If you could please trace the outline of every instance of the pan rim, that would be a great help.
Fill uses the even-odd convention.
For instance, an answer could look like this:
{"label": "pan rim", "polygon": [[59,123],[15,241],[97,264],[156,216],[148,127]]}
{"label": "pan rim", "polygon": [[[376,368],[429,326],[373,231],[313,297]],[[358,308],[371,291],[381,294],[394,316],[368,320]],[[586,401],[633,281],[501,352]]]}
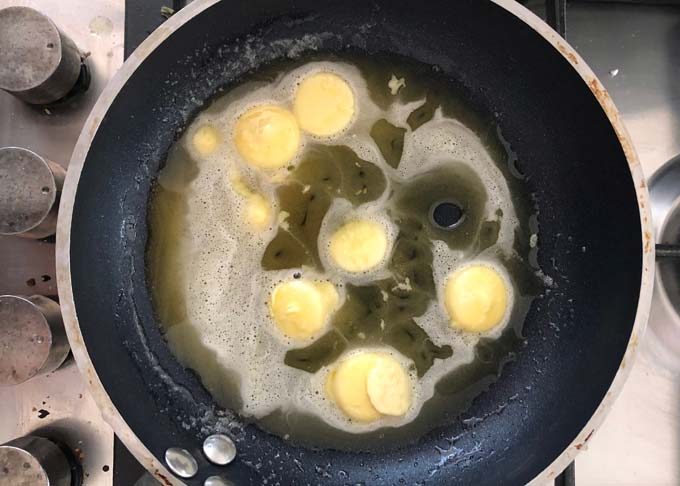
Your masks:
{"label": "pan rim", "polygon": [[[74,301],[70,269],[70,240],[72,217],[79,180],[90,146],[106,113],[120,91],[141,63],[167,38],[193,17],[221,0],[199,0],[189,4],[154,31],[130,56],[106,86],[87,119],[74,149],[61,196],[56,242],[56,275],[64,324],[78,368],[104,418],[139,462],[165,484],[182,485],[182,481],[172,475],[142,443],[117,410],[98,376],[90,357],[81,333]],[[655,267],[654,236],[647,186],[637,154],[617,109],[607,91],[591,69],[574,49],[540,18],[514,0],[489,0],[522,21],[549,42],[571,65],[587,85],[602,108],[614,130],[628,162],[638,201],[643,253],[640,289],[635,320],[625,353],[607,392],[592,416],[566,449],[528,484],[537,486],[553,479],[573,460],[602,424],[620,392],[631,370],[650,313]]]}

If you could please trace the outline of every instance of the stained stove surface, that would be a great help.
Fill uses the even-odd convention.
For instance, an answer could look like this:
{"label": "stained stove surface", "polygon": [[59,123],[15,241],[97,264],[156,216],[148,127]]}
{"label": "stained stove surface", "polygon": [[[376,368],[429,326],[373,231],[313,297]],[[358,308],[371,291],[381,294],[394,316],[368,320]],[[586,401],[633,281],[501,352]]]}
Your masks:
{"label": "stained stove surface", "polygon": [[[612,95],[634,142],[647,177],[680,152],[680,5],[672,2],[570,2],[567,9],[567,40],[579,51]],[[641,357],[635,362],[628,381],[606,421],[576,460],[576,485],[680,485],[680,379],[664,369],[643,343]],[[125,33],[125,0],[0,0],[0,8],[13,5],[28,5],[48,15],[86,53],[93,78],[88,92],[57,109],[31,108],[0,90],[0,146],[24,146],[66,167],[80,129],[102,88],[123,62],[125,36],[129,49],[147,34],[143,25]],[[98,412],[71,358],[57,371],[14,387],[0,387],[0,444],[35,431],[61,440],[75,450],[83,465],[85,486],[153,484],[117,442],[114,448],[114,434]],[[0,236],[0,294],[56,296],[53,241],[39,241]],[[159,1],[128,2],[138,22],[161,23]],[[527,5],[543,16],[545,2],[531,0]]]}

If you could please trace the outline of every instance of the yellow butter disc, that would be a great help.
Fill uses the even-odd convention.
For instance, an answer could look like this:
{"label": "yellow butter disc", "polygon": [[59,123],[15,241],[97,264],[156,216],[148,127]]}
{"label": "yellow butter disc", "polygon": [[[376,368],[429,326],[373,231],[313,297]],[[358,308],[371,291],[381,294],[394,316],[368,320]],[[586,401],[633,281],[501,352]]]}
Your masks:
{"label": "yellow butter disc", "polygon": [[360,422],[370,422],[379,419],[381,415],[372,404],[367,391],[367,381],[368,375],[375,365],[379,356],[374,353],[360,353],[351,356],[340,362],[336,369],[329,374],[326,388],[330,391],[329,395],[343,413],[353,420]]}
{"label": "yellow butter disc", "polygon": [[353,220],[343,225],[330,236],[329,254],[334,263],[343,270],[350,272],[361,272],[369,270],[375,267],[383,261],[386,255],[388,247],[388,241],[386,229],[379,223],[369,220]]}
{"label": "yellow butter disc", "polygon": [[300,134],[297,122],[292,113],[280,107],[272,105],[262,105],[252,108],[239,117],[235,125],[233,136],[235,145],[238,151],[245,160],[254,166],[265,169],[277,169],[283,167],[291,161],[297,153],[300,143]]}
{"label": "yellow butter disc", "polygon": [[337,307],[339,297],[336,288],[329,282],[317,282],[306,280],[294,280],[278,284],[272,293],[269,304],[270,312],[273,321],[283,334],[291,338],[301,340],[309,338],[319,332],[326,324],[330,316]]}
{"label": "yellow butter disc", "polygon": [[412,402],[412,392],[410,379],[404,367],[395,359],[391,355],[384,354],[379,357],[376,363],[367,376],[367,391],[371,402],[377,411],[385,415],[398,416],[404,415],[410,407]]}
{"label": "yellow butter disc", "polygon": [[500,324],[505,315],[508,303],[508,291],[504,280],[497,271],[487,265],[470,265],[456,271],[448,278],[445,289],[445,306],[450,318],[451,326],[470,332],[485,332]]}
{"label": "yellow butter disc", "polygon": [[349,125],[353,118],[355,109],[354,95],[348,83],[338,75],[326,72],[322,72],[307,77],[300,84],[295,95],[293,111],[302,129],[316,136],[332,136],[342,131]]}

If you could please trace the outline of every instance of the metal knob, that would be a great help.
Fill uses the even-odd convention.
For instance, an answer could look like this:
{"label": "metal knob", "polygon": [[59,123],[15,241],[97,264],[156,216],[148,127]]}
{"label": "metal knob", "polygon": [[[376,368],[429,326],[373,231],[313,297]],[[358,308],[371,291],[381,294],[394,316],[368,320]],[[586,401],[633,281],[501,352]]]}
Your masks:
{"label": "metal knob", "polygon": [[32,436],[26,436],[14,440],[0,446],[0,486],[72,486],[71,465],[66,456],[57,445],[48,439]]}
{"label": "metal knob", "polygon": [[53,372],[64,362],[70,350],[59,307],[55,301],[43,296],[24,297],[5,295],[0,297],[0,385],[13,385],[21,383],[37,375]]}
{"label": "metal knob", "polygon": [[73,41],[60,31],[50,19],[41,13],[31,8],[15,6],[0,10],[0,88],[28,103],[35,104],[48,104],[63,98],[76,84],[81,72],[81,56]]}
{"label": "metal knob", "polygon": [[57,220],[58,203],[65,176],[65,170],[57,164],[44,158],[29,150],[18,147],[0,147],[0,235],[14,235],[31,238],[44,238],[55,233]]}
{"label": "metal knob", "polygon": [[182,478],[192,478],[198,473],[198,463],[191,453],[185,449],[176,447],[173,447],[166,450],[165,455],[165,462],[171,472]]}

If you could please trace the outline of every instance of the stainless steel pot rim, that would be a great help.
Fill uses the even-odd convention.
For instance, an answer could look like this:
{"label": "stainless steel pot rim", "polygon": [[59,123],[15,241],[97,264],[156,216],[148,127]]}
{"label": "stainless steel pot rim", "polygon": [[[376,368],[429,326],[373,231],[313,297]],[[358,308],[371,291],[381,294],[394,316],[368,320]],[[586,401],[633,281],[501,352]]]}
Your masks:
{"label": "stainless steel pot rim", "polygon": [[[168,472],[164,465],[157,460],[137,437],[116,409],[98,377],[83,340],[74,303],[70,272],[70,234],[74,202],[79,179],[91,142],[107,110],[127,80],[150,53],[175,31],[193,17],[221,0],[196,0],[174,15],[149,36],[131,55],[106,87],[86,121],[73,153],[62,194],[59,215],[56,258],[58,288],[65,325],[73,353],[80,371],[89,385],[89,389],[107,421],[140,463],[159,478],[179,485],[184,484]],[[637,195],[642,230],[641,235],[643,249],[641,286],[634,325],[623,359],[607,393],[589,421],[564,451],[529,484],[537,486],[543,485],[557,476],[584,447],[602,423],[620,392],[631,370],[649,315],[654,279],[654,239],[647,187],[635,149],[613,101],[602,84],[580,56],[565,40],[537,16],[514,0],[490,0],[524,22],[544,38],[570,63],[590,89],[602,107],[617,135],[628,162]]]}

